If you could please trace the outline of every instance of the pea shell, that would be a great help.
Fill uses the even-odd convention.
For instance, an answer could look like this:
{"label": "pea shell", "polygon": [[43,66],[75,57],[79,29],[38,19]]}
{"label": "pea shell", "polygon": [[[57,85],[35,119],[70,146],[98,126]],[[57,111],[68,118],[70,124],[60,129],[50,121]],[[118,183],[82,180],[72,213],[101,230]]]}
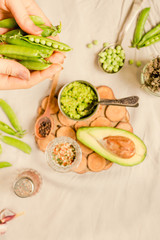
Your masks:
{"label": "pea shell", "polygon": [[[70,48],[67,44],[51,39],[40,36],[28,35],[26,35],[22,37],[21,38],[29,42],[32,42],[34,44],[38,44],[36,43],[36,39],[39,39],[40,41],[41,42],[37,45],[39,45],[43,46],[41,45],[42,43],[44,47],[49,48],[53,48],[59,51],[69,51],[71,50],[71,46]],[[52,43],[52,46],[50,47],[46,46],[49,45],[46,43]]]}
{"label": "pea shell", "polygon": [[26,143],[22,141],[15,138],[9,137],[8,136],[4,136],[0,135],[0,137],[1,141],[2,141],[7,144],[11,146],[15,147],[28,154],[32,153],[31,152],[31,147]]}
{"label": "pea shell", "polygon": [[8,162],[0,162],[0,168],[3,168],[12,166],[12,164]]}
{"label": "pea shell", "polygon": [[18,26],[18,25],[15,20],[14,18],[6,18],[8,19],[4,19],[0,21],[0,28],[14,28]]}
{"label": "pea shell", "polygon": [[51,64],[51,63],[44,62],[32,61],[22,60],[24,61],[20,61],[20,63],[28,69],[31,70],[43,70],[48,68]]}

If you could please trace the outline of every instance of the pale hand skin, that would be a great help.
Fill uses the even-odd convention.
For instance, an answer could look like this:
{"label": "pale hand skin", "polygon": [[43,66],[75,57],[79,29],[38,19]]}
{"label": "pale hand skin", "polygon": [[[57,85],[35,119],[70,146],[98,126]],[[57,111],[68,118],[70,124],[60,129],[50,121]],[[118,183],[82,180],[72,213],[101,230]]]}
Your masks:
{"label": "pale hand skin", "polygon": [[[37,84],[47,78],[51,78],[56,72],[62,70],[61,64],[63,64],[65,56],[64,54],[59,52],[55,52],[49,59],[53,63],[48,69],[41,71],[35,71],[31,72],[21,64],[14,60],[0,59],[0,90],[9,89],[20,89],[29,88]],[[44,21],[46,25],[50,25],[50,22],[36,3],[32,0],[0,0],[0,20],[11,17],[15,17],[16,21],[20,27],[22,29],[29,34],[40,35],[42,31],[39,27],[35,26],[29,17],[29,15],[36,15],[41,17]],[[8,31],[8,29],[4,29],[0,28],[0,35]],[[59,40],[58,35],[54,39]]]}

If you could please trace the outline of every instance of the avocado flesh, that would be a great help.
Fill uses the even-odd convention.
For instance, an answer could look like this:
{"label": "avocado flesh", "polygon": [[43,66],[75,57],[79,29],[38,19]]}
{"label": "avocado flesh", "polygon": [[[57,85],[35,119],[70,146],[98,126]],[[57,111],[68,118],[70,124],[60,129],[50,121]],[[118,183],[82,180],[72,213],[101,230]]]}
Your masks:
{"label": "avocado flesh", "polygon": [[[108,127],[82,127],[77,130],[77,139],[85,145],[103,157],[112,162],[114,162],[120,165],[129,166],[137,165],[143,161],[146,155],[147,150],[145,145],[141,139],[132,133],[124,130]],[[109,151],[100,143],[104,138],[110,136],[122,136],[128,138],[134,142],[135,146],[135,154],[130,158],[123,158],[116,155],[110,151]]]}

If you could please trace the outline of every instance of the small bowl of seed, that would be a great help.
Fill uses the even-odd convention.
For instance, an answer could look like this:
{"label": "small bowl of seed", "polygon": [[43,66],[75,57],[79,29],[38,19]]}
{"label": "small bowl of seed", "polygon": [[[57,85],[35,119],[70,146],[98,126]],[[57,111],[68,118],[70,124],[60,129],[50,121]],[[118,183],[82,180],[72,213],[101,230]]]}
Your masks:
{"label": "small bowl of seed", "polygon": [[141,87],[147,92],[152,95],[160,97],[160,56],[157,56],[157,57],[153,59],[148,63],[145,65],[142,71],[141,75],[140,84],[141,82]]}

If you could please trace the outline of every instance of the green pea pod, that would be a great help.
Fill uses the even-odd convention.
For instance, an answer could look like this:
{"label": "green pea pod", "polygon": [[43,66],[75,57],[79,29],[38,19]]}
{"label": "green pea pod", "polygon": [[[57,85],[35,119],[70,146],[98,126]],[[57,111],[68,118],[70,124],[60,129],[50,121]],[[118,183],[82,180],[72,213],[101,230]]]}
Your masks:
{"label": "green pea pod", "polygon": [[[45,48],[46,47],[36,45],[36,46],[33,44],[21,39],[18,37],[13,37],[9,36],[11,37],[5,36],[5,37],[2,35],[3,40],[7,43],[10,44],[14,45],[27,47],[32,48],[38,50],[42,58],[47,58],[51,56],[53,52],[53,49]],[[16,57],[15,59],[17,59]]]}
{"label": "green pea pod", "polygon": [[47,29],[47,28],[43,30],[41,34],[41,36],[46,37],[51,36],[53,32],[54,32],[57,36],[57,32],[55,33],[55,31],[51,29]]}
{"label": "green pea pod", "polygon": [[38,16],[32,15],[30,17],[34,24],[38,26],[38,25],[42,25],[45,24],[42,18]]}
{"label": "green pea pod", "polygon": [[15,20],[14,18],[6,18],[8,19],[4,19],[0,21],[0,28],[8,28],[8,29],[17,27],[18,25]]}
{"label": "green pea pod", "polygon": [[142,46],[143,46],[144,42],[153,37],[160,33],[160,24],[157,25],[157,26],[153,28],[145,34],[143,36],[141,40],[138,44],[138,46],[137,44],[138,48]]}
{"label": "green pea pod", "polygon": [[19,28],[17,29],[16,29],[9,31],[6,33],[2,35],[1,36],[4,41],[6,41],[4,40],[8,37],[19,37],[25,35],[25,32]]}
{"label": "green pea pod", "polygon": [[35,15],[29,17],[31,18],[31,19],[35,25],[39,27],[43,30],[41,34],[43,37],[47,37],[53,35],[51,36],[56,36],[58,32],[59,34],[61,30],[61,22],[60,25],[54,27],[53,24],[50,28],[50,26],[46,26],[42,18],[38,16],[33,16]]}
{"label": "green pea pod", "polygon": [[28,35],[24,35],[26,36],[21,37],[21,39],[25,40],[31,43],[49,48],[53,48],[54,50],[67,52],[68,51],[72,50],[71,47],[64,43],[48,38],[47,38],[40,36]]}
{"label": "green pea pod", "polygon": [[33,61],[32,61],[23,60],[19,62],[28,69],[31,70],[43,70],[48,68],[51,64],[52,63],[48,63],[44,61],[45,62]]}
{"label": "green pea pod", "polygon": [[2,99],[0,99],[0,106],[7,116],[12,125],[15,129],[17,132],[22,133],[23,133],[23,131],[21,127],[17,117],[15,113],[8,103],[7,103]]}
{"label": "green pea pod", "polygon": [[0,162],[0,168],[3,168],[12,166],[12,164],[8,162]]}
{"label": "green pea pod", "polygon": [[139,48],[146,47],[151,45],[155,43],[160,41],[160,34],[159,34],[155,36],[146,40],[142,45],[139,45]]}
{"label": "green pea pod", "polygon": [[16,60],[23,60],[34,61],[38,61],[43,58],[28,57],[16,54],[5,54],[3,58],[5,59]]}
{"label": "green pea pod", "polygon": [[32,153],[31,152],[31,147],[29,145],[22,141],[11,137],[5,136],[0,135],[0,140],[6,144],[17,148],[18,149],[28,154]]}
{"label": "green pea pod", "polygon": [[0,155],[2,152],[2,147],[0,143]]}
{"label": "green pea pod", "polygon": [[24,136],[25,131],[21,132],[23,133],[17,132],[15,130],[5,123],[1,121],[0,122],[0,130],[8,134],[21,138]]}
{"label": "green pea pod", "polygon": [[4,55],[5,56],[11,56],[9,57],[14,58],[15,55],[20,56],[20,60],[24,58],[22,57],[35,58],[41,58],[41,55],[39,51],[35,49],[22,46],[13,45],[3,44],[1,45],[0,46],[0,54]]}
{"label": "green pea pod", "polygon": [[132,47],[136,47],[136,46],[141,39],[144,31],[144,26],[148,17],[150,9],[151,8],[146,8],[142,10],[138,18],[135,30],[133,39],[132,43]]}

